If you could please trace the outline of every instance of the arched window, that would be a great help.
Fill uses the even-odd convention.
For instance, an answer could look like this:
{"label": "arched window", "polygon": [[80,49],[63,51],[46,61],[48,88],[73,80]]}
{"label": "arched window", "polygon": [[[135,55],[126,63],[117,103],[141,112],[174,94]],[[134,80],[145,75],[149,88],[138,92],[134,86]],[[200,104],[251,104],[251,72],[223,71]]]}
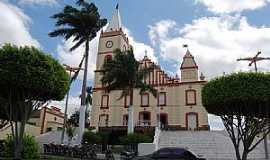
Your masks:
{"label": "arched window", "polygon": [[109,108],[109,95],[102,95],[101,100],[101,108]]}
{"label": "arched window", "polygon": [[109,115],[107,114],[101,114],[99,117],[99,126],[102,127],[107,127],[108,125],[109,119]]}
{"label": "arched window", "polygon": [[158,106],[166,106],[166,92],[160,92],[158,95]]}
{"label": "arched window", "polygon": [[141,111],[143,112],[139,112],[139,120],[138,125],[141,126],[150,126],[151,124],[151,112],[145,111]]}
{"label": "arched window", "polygon": [[144,107],[148,107],[149,105],[149,94],[147,93],[142,93],[141,96],[141,106]]}
{"label": "arched window", "polygon": [[124,100],[124,107],[127,108],[129,107],[130,103],[130,96],[129,95],[125,95]]}
{"label": "arched window", "polygon": [[127,126],[128,124],[128,114],[124,114],[126,115],[123,115],[123,126]]}
{"label": "arched window", "polygon": [[106,55],[104,60],[106,61],[111,60],[112,60],[112,55]]}
{"label": "arched window", "polygon": [[186,97],[186,105],[196,105],[196,90],[192,89],[188,89],[190,90],[186,90],[186,95],[185,93]]}

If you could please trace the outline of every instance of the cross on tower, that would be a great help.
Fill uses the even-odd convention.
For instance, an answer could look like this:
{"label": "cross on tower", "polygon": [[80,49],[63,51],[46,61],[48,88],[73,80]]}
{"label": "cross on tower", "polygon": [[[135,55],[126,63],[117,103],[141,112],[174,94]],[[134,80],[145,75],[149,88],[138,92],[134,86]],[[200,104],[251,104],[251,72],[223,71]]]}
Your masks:
{"label": "cross on tower", "polygon": [[188,44],[183,44],[183,48],[187,48],[188,50]]}
{"label": "cross on tower", "polygon": [[266,60],[270,60],[270,57],[259,57],[259,56],[261,53],[261,51],[257,51],[259,52],[253,57],[241,58],[237,59],[237,61],[250,61],[249,66],[253,66],[252,65],[254,62],[255,71],[256,73],[258,69],[257,68],[257,62],[259,61]]}

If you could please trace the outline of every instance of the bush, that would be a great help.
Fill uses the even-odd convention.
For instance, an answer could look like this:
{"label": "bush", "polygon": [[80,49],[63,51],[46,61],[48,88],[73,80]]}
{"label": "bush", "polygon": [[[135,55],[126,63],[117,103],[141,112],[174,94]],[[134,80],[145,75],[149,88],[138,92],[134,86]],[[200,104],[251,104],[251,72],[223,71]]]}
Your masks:
{"label": "bush", "polygon": [[[38,144],[35,140],[34,137],[27,135],[25,135],[23,139],[23,143],[22,158],[25,159],[38,159],[39,157],[39,148]],[[14,141],[12,137],[13,136],[8,136],[6,140],[5,139],[4,148],[4,155],[7,157],[14,157]]]}
{"label": "bush", "polygon": [[86,131],[85,133],[84,131],[83,138],[83,143],[94,144],[98,144],[102,141],[102,137],[96,133],[90,131]]}
{"label": "bush", "polygon": [[104,132],[99,132],[95,133],[91,131],[88,131],[84,133],[83,138],[83,143],[94,144],[108,144],[109,138],[109,134]]}
{"label": "bush", "polygon": [[150,143],[152,142],[152,138],[149,136],[142,134],[136,133],[132,133],[134,134],[128,134],[127,136],[121,137],[120,138],[120,142],[125,145],[131,144],[146,143]]}

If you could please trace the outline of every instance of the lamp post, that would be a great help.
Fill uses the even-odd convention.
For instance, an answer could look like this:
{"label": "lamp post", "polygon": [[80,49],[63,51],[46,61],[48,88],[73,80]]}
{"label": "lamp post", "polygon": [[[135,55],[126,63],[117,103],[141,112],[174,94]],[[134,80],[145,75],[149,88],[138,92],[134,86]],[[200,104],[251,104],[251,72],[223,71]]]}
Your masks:
{"label": "lamp post", "polygon": [[[63,144],[65,131],[67,119],[67,112],[68,104],[70,89],[69,89],[66,97],[65,109],[64,114],[64,119],[63,128],[61,136],[61,144]],[[72,72],[76,72],[82,69],[78,67],[72,67],[66,64],[63,64],[64,68],[65,66],[66,71],[70,72],[69,73],[69,82],[70,80],[69,86],[70,84],[69,88],[71,86],[71,76]]]}

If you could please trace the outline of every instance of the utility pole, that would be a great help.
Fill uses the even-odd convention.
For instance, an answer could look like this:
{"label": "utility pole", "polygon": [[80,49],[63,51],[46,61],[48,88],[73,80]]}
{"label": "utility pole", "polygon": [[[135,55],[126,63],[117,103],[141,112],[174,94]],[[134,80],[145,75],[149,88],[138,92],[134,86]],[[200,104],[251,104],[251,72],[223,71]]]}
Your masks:
{"label": "utility pole", "polygon": [[[67,112],[68,104],[70,89],[69,89],[66,97],[65,109],[64,114],[64,120],[62,133],[61,138],[61,144],[63,144],[65,132],[66,125],[67,119]],[[70,72],[69,73],[69,87],[71,86],[71,76],[72,72],[77,72],[77,71],[82,69],[78,67],[72,67],[66,64],[63,64],[64,68],[65,66],[66,71]]]}
{"label": "utility pole", "polygon": [[266,60],[270,60],[270,57],[259,57],[259,56],[261,53],[261,51],[257,51],[259,52],[253,57],[249,57],[236,59],[238,60],[236,61],[250,61],[249,66],[253,66],[251,65],[254,64],[255,70],[256,73],[258,71],[257,66],[257,62],[259,61]]}
{"label": "utility pole", "polygon": [[[250,61],[249,66],[253,66],[251,65],[254,64],[256,74],[258,72],[257,63],[259,61],[266,60],[270,60],[270,57],[259,57],[259,56],[261,53],[261,51],[258,51],[256,55],[254,57],[240,58],[236,60],[239,61]],[[265,159],[269,159],[268,151],[267,136],[264,139],[264,143],[265,155]]]}

